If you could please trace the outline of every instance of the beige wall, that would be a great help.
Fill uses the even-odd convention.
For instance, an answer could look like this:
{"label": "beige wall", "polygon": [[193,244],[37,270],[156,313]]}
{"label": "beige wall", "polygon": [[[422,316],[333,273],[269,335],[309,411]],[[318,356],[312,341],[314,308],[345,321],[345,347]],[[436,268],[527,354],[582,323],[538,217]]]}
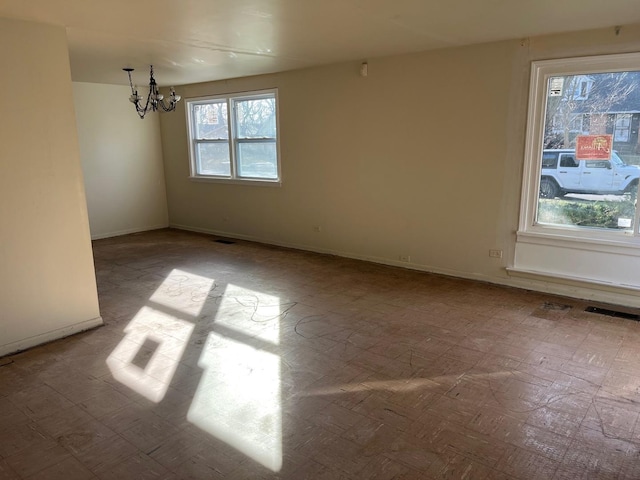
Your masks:
{"label": "beige wall", "polygon": [[[283,184],[278,188],[192,182],[188,178],[188,149],[184,114],[161,117],[170,224],[178,227],[359,258],[580,297],[625,300],[606,293],[597,297],[584,286],[556,279],[554,284],[530,278],[510,277],[504,268],[513,264],[521,191],[530,60],[635,50],[640,46],[639,29],[625,27],[617,37],[612,29],[479,45],[369,60],[369,77],[359,77],[359,64],[355,62],[249,78],[185,86],[179,89],[184,98],[277,87],[279,92],[280,131]],[[489,249],[504,250],[503,259],[489,258]],[[410,255],[411,263],[399,262],[400,255]]]}
{"label": "beige wall", "polygon": [[168,226],[165,186],[158,114],[150,113],[142,120],[138,117],[133,106],[128,100],[131,88],[123,86],[83,83],[75,82],[73,86],[74,99],[91,234],[92,238],[102,238]]}
{"label": "beige wall", "polygon": [[[278,87],[283,184],[277,188],[189,182],[185,115],[167,116],[161,118],[171,224],[274,243],[479,278],[505,276],[501,261],[488,257],[489,249],[505,249],[511,235],[499,214],[508,209],[513,217],[519,206],[504,204],[505,167],[509,129],[508,116],[513,60],[521,46],[516,41],[474,47],[370,60],[368,78],[360,77],[357,62],[244,79],[183,87],[180,92],[186,97]],[[410,255],[410,264],[399,262],[400,255]]]}
{"label": "beige wall", "polygon": [[100,324],[96,287],[82,175],[80,164],[65,30],[61,28],[0,19],[0,60],[4,67],[0,69],[0,84],[4,93],[0,108],[0,246],[0,355]]}

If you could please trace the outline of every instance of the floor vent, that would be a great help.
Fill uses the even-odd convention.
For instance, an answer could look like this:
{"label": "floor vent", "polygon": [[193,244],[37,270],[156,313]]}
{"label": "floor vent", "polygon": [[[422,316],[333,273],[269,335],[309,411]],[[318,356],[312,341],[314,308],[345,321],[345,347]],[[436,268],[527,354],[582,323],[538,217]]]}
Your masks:
{"label": "floor vent", "polygon": [[617,311],[590,306],[585,309],[586,312],[596,313],[608,316],[621,318],[633,320],[640,321],[640,315]]}
{"label": "floor vent", "polygon": [[221,239],[217,239],[213,242],[224,244],[233,244],[236,242],[229,240]]}

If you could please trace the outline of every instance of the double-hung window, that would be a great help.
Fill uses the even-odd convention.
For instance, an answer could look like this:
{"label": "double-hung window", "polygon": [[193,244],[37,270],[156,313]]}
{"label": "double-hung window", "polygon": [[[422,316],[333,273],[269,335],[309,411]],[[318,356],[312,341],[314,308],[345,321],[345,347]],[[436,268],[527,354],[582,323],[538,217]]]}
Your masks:
{"label": "double-hung window", "polygon": [[190,140],[190,156],[191,178],[222,181],[279,183],[281,178],[279,156],[277,106],[277,90],[263,91],[193,99],[186,101]]}

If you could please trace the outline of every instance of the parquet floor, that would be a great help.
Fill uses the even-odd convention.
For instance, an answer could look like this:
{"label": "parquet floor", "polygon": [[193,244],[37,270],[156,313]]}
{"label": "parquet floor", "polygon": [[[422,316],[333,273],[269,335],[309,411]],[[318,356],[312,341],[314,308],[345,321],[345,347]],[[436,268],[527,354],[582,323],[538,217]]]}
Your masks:
{"label": "parquet floor", "polygon": [[131,479],[399,479],[639,479],[640,473],[640,326],[634,321],[585,312],[588,302],[246,242],[218,243],[211,236],[164,230],[95,241],[94,249],[103,327],[0,359],[0,479],[126,480]]}

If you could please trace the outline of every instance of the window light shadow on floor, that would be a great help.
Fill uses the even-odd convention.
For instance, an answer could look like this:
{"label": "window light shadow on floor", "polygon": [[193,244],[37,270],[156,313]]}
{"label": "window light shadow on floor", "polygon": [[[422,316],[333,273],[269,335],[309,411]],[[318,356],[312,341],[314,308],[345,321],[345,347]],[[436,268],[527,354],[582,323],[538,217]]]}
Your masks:
{"label": "window light shadow on floor", "polygon": [[188,421],[273,471],[279,471],[282,465],[282,430],[280,389],[279,324],[282,312],[278,298],[228,283],[222,292],[212,279],[176,269],[169,274],[151,297],[124,329],[125,335],[107,359],[107,364],[115,379],[155,403],[161,402],[165,396],[192,336],[199,318],[210,316],[210,329],[201,351],[197,365],[202,373],[187,414]]}

